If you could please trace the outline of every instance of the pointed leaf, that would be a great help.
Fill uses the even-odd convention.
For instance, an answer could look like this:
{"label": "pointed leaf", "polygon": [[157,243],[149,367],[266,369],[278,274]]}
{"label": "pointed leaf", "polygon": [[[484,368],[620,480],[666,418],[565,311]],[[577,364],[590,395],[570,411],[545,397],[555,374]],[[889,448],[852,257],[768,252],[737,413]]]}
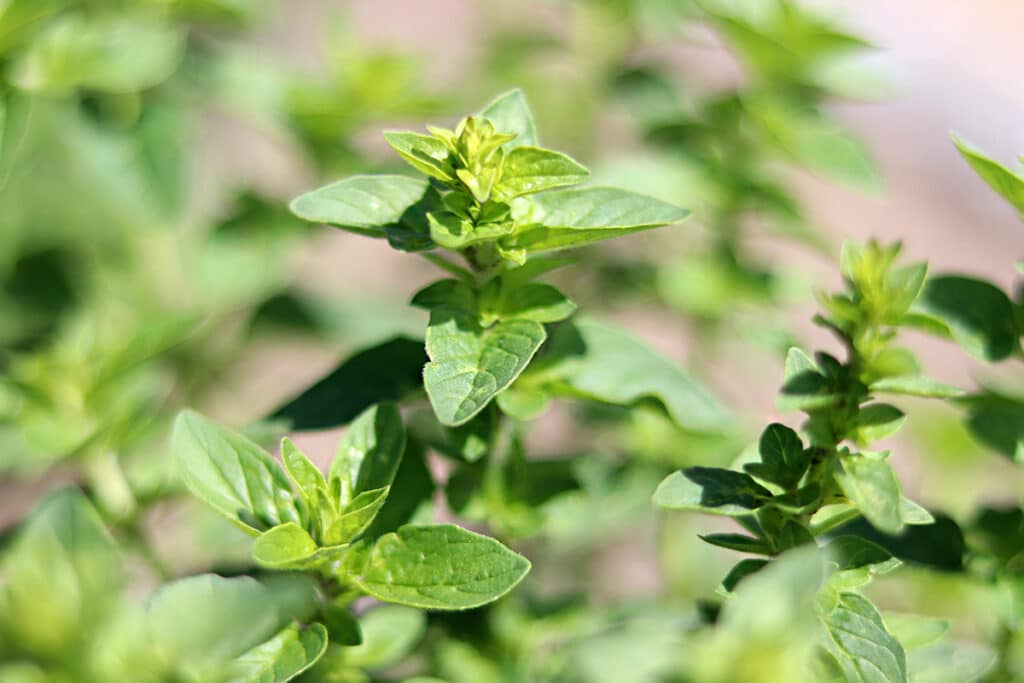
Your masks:
{"label": "pointed leaf", "polygon": [[743,466],[747,472],[763,480],[777,484],[789,490],[800,481],[810,462],[810,453],[804,449],[802,441],[795,431],[780,423],[773,423],[764,430],[759,441],[760,463],[749,463]]}
{"label": "pointed leaf", "polygon": [[903,683],[908,682],[906,656],[902,646],[887,630],[877,609],[865,598],[855,593],[841,593],[834,609],[823,617],[828,636],[825,647],[836,659],[847,681],[851,683]]}
{"label": "pointed leaf", "polygon": [[537,145],[536,129],[532,114],[522,91],[518,89],[514,89],[498,96],[480,111],[479,115],[491,121],[496,131],[500,133],[512,133],[517,136],[505,145],[509,150],[524,145]]}
{"label": "pointed leaf", "polygon": [[285,628],[268,641],[241,655],[230,663],[223,675],[223,683],[286,683],[308,669],[320,659],[326,651],[328,643],[327,631],[322,624],[315,623],[304,630],[295,625]]}
{"label": "pointed leaf", "polygon": [[326,223],[373,237],[387,237],[387,227],[400,224],[410,211],[423,199],[429,188],[428,179],[393,175],[362,175],[353,176],[301,195],[290,203],[290,209],[296,216],[312,222]]}
{"label": "pointed leaf", "polygon": [[432,406],[440,422],[451,427],[465,423],[484,408],[492,398],[511,384],[525,368],[546,337],[543,325],[530,320],[503,321],[484,329],[473,316],[452,308],[439,308],[432,311],[426,339],[427,352],[431,360],[424,369],[424,383]]}
{"label": "pointed leaf", "polygon": [[744,473],[719,468],[691,467],[671,474],[659,485],[653,497],[655,504],[667,509],[692,510],[727,516],[743,516],[760,507],[772,496],[771,492]]}
{"label": "pointed leaf", "polygon": [[1021,213],[1024,214],[1024,176],[1009,169],[963,141],[954,136],[953,141],[961,155],[987,184]]}
{"label": "pointed leaf", "polygon": [[834,476],[842,491],[869,522],[881,531],[895,533],[902,529],[901,500],[899,483],[891,466],[885,461],[860,455],[852,455],[840,458],[839,467]]}
{"label": "pointed leaf", "polygon": [[176,420],[173,437],[173,449],[183,480],[191,492],[246,532],[253,534],[287,522],[302,523],[302,516],[287,478],[270,455],[243,435],[223,428],[195,412],[183,411]]}
{"label": "pointed leaf", "polygon": [[351,424],[339,444],[335,458],[330,468],[329,479],[332,491],[336,485],[340,487],[342,505],[346,505],[361,493],[390,486],[398,469],[406,443],[406,434],[397,405],[389,402],[373,405],[359,415]]}
{"label": "pointed leaf", "polygon": [[565,154],[541,148],[528,146],[520,146],[510,151],[505,157],[500,180],[496,188],[499,198],[504,201],[523,195],[535,193],[559,187],[575,185],[584,182],[589,176],[589,170]]}
{"label": "pointed leaf", "polygon": [[383,135],[388,144],[405,160],[414,168],[422,173],[447,183],[455,182],[454,170],[450,158],[450,152],[446,145],[439,139],[435,137],[406,131],[385,131]]}
{"label": "pointed leaf", "polygon": [[342,550],[335,545],[321,548],[305,530],[293,523],[287,523],[275,527],[261,534],[255,541],[252,548],[253,559],[262,566],[274,569],[299,569],[310,568],[337,558]]}
{"label": "pointed leaf", "polygon": [[768,555],[772,555],[772,549],[764,540],[742,534],[724,533],[722,534],[715,534],[697,535],[702,540],[713,545],[745,553]]}
{"label": "pointed leaf", "polygon": [[938,320],[944,325],[949,336],[975,357],[990,361],[1002,360],[1018,350],[1020,333],[1015,323],[1014,306],[1009,297],[999,288],[987,281],[958,275],[945,275],[929,279],[917,307]]}
{"label": "pointed leaf", "polygon": [[535,224],[501,242],[507,248],[525,249],[531,253],[577,246],[640,231],[677,223],[686,218],[690,212],[671,204],[640,194],[614,188],[592,187],[588,188],[550,191],[533,198],[533,211],[531,219]]}
{"label": "pointed leaf", "polygon": [[358,537],[369,527],[387,499],[391,486],[384,487],[361,492],[341,511],[341,515],[326,531],[324,540],[326,544],[333,545],[349,543]]}
{"label": "pointed leaf", "polygon": [[530,568],[529,561],[510,550],[497,541],[452,525],[404,526],[394,533],[386,534],[372,544],[364,542],[354,547],[346,558],[345,565],[353,582],[368,594],[380,600],[426,609],[466,609],[483,605],[499,598],[520,582]]}
{"label": "pointed leaf", "polygon": [[317,499],[316,490],[327,491],[327,483],[323,473],[309,460],[307,456],[297,449],[290,439],[284,438],[282,442],[281,451],[286,470],[290,478],[304,498],[311,509]]}
{"label": "pointed leaf", "polygon": [[900,410],[894,406],[882,403],[873,403],[862,408],[857,417],[857,436],[861,443],[867,444],[887,438],[895,434],[906,421],[906,415]]}
{"label": "pointed leaf", "polygon": [[873,382],[870,387],[872,391],[935,398],[954,398],[962,396],[965,392],[960,388],[918,375],[905,375],[894,377],[887,377]]}

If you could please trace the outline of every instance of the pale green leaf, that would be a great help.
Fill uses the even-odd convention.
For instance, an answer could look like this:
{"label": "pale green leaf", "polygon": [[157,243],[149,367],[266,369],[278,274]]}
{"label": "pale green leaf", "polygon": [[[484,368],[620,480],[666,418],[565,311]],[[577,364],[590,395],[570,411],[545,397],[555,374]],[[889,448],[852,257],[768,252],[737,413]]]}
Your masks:
{"label": "pale green leaf", "polygon": [[568,156],[558,152],[537,147],[521,146],[512,150],[505,156],[500,180],[496,188],[498,196],[504,201],[523,195],[535,193],[560,187],[574,185],[584,182],[589,176],[589,170]]}
{"label": "pale green leaf", "polygon": [[424,381],[427,393],[436,415],[443,425],[456,426],[465,423],[484,408],[492,398],[511,384],[527,365],[546,337],[543,326],[531,320],[513,320],[500,322],[484,329],[473,315],[450,308],[439,308],[432,311],[426,337],[426,346],[430,361],[424,369]]}
{"label": "pale green leaf", "polygon": [[184,482],[191,492],[245,531],[253,534],[287,522],[302,524],[303,517],[287,478],[270,455],[256,444],[240,434],[223,428],[195,412],[183,411],[175,422],[172,447]]}
{"label": "pale green leaf", "polygon": [[290,205],[291,212],[305,220],[333,225],[373,237],[387,237],[389,227],[401,224],[405,218],[424,197],[430,187],[427,179],[393,175],[363,175],[350,177],[304,194],[293,200]]}
{"label": "pale green leaf", "polygon": [[297,449],[290,439],[284,438],[281,446],[282,458],[286,471],[300,493],[311,507],[317,499],[317,490],[327,492],[327,482],[322,472],[309,460],[307,456]]}
{"label": "pale green leaf", "polygon": [[870,388],[874,392],[878,392],[900,394],[934,398],[954,398],[962,396],[965,392],[960,388],[919,375],[904,375],[900,376],[882,378],[872,383]]}
{"label": "pale green leaf", "polygon": [[1002,197],[1013,205],[1020,213],[1024,215],[1024,174],[1016,172],[997,162],[958,138],[954,137],[953,141],[962,156],[985,182]]}
{"label": "pale green leaf", "polygon": [[285,628],[268,641],[243,654],[231,662],[223,674],[223,683],[286,683],[305,671],[318,661],[326,651],[328,643],[327,632],[323,625],[315,623],[301,631],[298,626],[292,625]]}
{"label": "pale green leaf", "polygon": [[850,455],[841,458],[834,476],[841,489],[850,501],[874,527],[886,533],[897,533],[902,529],[901,498],[899,482],[891,466],[883,460],[859,455]]}
{"label": "pale green leaf", "polygon": [[823,617],[827,633],[826,648],[836,659],[848,683],[906,683],[908,679],[906,657],[903,647],[887,630],[876,608],[866,598],[854,593],[841,593],[834,609]]}
{"label": "pale green leaf", "polygon": [[339,517],[325,532],[324,543],[331,545],[349,543],[363,533],[370,525],[386,501],[390,490],[390,486],[360,492],[351,502],[342,509]]}
{"label": "pale green leaf", "polygon": [[579,189],[559,190],[543,193],[532,199],[532,213],[529,218],[531,224],[520,232],[502,241],[505,248],[525,249],[531,253],[576,246],[680,222],[689,215],[690,211],[648,196],[616,188],[590,187]]}
{"label": "pale green leaf", "polygon": [[366,409],[352,422],[339,444],[335,458],[330,468],[329,479],[331,490],[339,490],[341,503],[346,505],[361,493],[390,486],[401,461],[406,443],[406,434],[397,405],[391,402],[383,402]]}
{"label": "pale green leaf", "polygon": [[306,531],[296,524],[290,522],[275,527],[261,534],[254,542],[252,548],[253,559],[262,566],[275,569],[294,568],[292,569],[309,568],[337,557],[342,549],[337,547],[320,547]]}
{"label": "pale green leaf", "polygon": [[455,182],[454,170],[450,158],[450,152],[443,142],[436,137],[405,131],[386,131],[382,134],[390,146],[405,160],[417,170],[429,176],[448,183]]}
{"label": "pale green leaf", "polygon": [[504,145],[509,149],[525,145],[537,145],[537,139],[536,128],[533,117],[522,91],[518,89],[514,89],[498,96],[480,111],[479,115],[491,121],[498,133],[513,133],[517,137]]}
{"label": "pale green leaf", "polygon": [[530,562],[493,539],[466,530],[454,525],[406,526],[393,533],[386,534],[372,544],[365,542],[352,548],[344,562],[354,584],[378,600],[427,609],[468,609],[486,604],[502,596],[520,582],[530,568]]}

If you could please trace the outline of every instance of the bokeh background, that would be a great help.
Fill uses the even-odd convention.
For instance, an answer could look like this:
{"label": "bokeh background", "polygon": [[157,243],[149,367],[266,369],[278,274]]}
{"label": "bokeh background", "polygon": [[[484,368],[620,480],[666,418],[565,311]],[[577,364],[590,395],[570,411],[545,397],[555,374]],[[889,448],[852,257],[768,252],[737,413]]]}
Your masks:
{"label": "bokeh background", "polygon": [[[1023,4],[1006,2],[834,2],[809,4],[823,23],[772,24],[771,2],[701,4],[667,0],[485,2],[465,0],[14,2],[0,6],[0,371],[0,526],[5,540],[44,493],[71,481],[89,486],[114,519],[127,514],[173,576],[247,557],[246,545],[181,497],[167,446],[168,421],[186,404],[235,426],[252,425],[356,351],[399,334],[421,336],[426,317],[406,304],[411,293],[437,276],[432,265],[373,240],[292,219],[286,203],[303,191],[348,174],[403,168],[378,133],[382,128],[450,125],[507,89],[520,86],[533,105],[544,145],[569,152],[606,180],[694,208],[688,223],[592,250],[558,281],[585,311],[621,324],[701,380],[738,419],[734,433],[693,435],[659,415],[556,405],[529,427],[530,454],[538,459],[595,452],[585,488],[544,507],[533,582],[541,596],[577,589],[601,606],[648,601],[662,594],[683,605],[712,593],[731,562],[727,552],[698,543],[694,533],[722,526],[693,516],[655,514],[647,498],[665,471],[689,463],[727,465],[772,419],[797,423],[773,410],[787,344],[834,349],[834,341],[810,323],[817,292],[839,287],[838,252],[844,239],[903,241],[905,259],[930,261],[932,271],[979,274],[1011,290],[1021,243],[1019,217],[973,174],[951,143],[951,132],[1009,163],[1024,149]],[[921,401],[907,429],[891,446],[908,495],[963,522],[982,505],[1017,505],[1024,478],[1012,460],[971,438],[955,411]],[[952,572],[913,568],[871,589],[886,608],[952,617],[954,633],[972,642],[991,642],[1004,633],[996,605],[1005,600]],[[955,384],[1014,383],[1013,372],[981,366],[945,343],[911,336],[931,376]],[[320,463],[329,462],[339,431],[297,434],[295,441]],[[576,663],[584,680],[619,680],[592,646]],[[721,17],[765,31],[765,43],[726,26]],[[821,38],[821,26],[842,27],[850,39]],[[287,426],[263,423],[258,428],[274,436]],[[453,515],[439,496],[439,516]]]}

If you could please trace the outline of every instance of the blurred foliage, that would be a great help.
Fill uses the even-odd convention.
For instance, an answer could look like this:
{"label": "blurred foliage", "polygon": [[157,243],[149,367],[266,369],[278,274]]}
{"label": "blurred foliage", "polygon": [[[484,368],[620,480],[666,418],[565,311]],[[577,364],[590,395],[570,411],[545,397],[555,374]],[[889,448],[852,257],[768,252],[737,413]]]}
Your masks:
{"label": "blurred foliage", "polygon": [[[843,251],[844,292],[820,297],[822,325],[835,333],[848,357],[803,353],[785,312],[811,289],[805,275],[778,265],[770,241],[825,257],[835,250],[800,202],[807,174],[870,194],[882,186],[868,150],[834,112],[836,104],[888,94],[869,43],[825,12],[790,0],[570,0],[475,7],[474,54],[452,88],[422,49],[375,47],[343,15],[302,24],[301,36],[283,36],[294,8],[267,0],[0,0],[0,497],[10,526],[0,532],[0,680],[18,683],[112,681],[573,682],[1024,681],[1024,539],[1018,468],[1024,447],[1024,393],[1020,388],[1021,292],[970,273],[932,273],[895,265],[898,249],[872,244]],[[549,338],[512,386],[462,425],[439,423],[421,390],[423,318],[345,272],[346,291],[320,283],[325,232],[297,220],[285,207],[296,191],[349,174],[407,170],[377,139],[381,127],[446,123],[512,86],[527,93],[548,144],[593,162],[593,179],[693,209],[688,227],[583,250],[574,266],[545,275],[588,312],[550,326]],[[442,612],[358,601],[320,574],[271,573],[252,559],[245,535],[193,505],[167,445],[172,417],[185,405],[225,414],[261,449],[288,433],[346,427],[371,405],[399,401],[409,445],[390,485],[409,494],[388,499],[374,523],[382,534],[406,521],[472,523],[533,560],[532,574],[502,600],[473,610]],[[773,423],[761,438],[717,396],[724,367],[736,386],[746,357],[787,359],[779,410],[805,410],[808,420],[797,430]],[[925,378],[919,362],[893,336],[899,327],[953,342],[976,361],[978,386],[961,393]],[[1018,212],[1024,211],[1024,173],[957,138],[954,144],[978,177]],[[685,368],[608,320],[650,311],[686,330]],[[693,474],[709,499],[692,500],[694,478],[684,479],[685,508],[730,509],[744,532],[682,512],[656,513],[649,499],[661,480]],[[290,361],[295,353],[329,354],[336,368],[303,389],[330,361]],[[25,514],[19,502],[71,480]],[[921,406],[921,394],[948,396],[942,410]],[[368,251],[366,272],[393,268]],[[495,433],[510,439],[502,457],[494,456]],[[419,273],[393,266],[404,286]],[[900,407],[868,400],[887,391]],[[316,537],[324,519],[301,519]],[[727,548],[746,553],[732,567]]]}

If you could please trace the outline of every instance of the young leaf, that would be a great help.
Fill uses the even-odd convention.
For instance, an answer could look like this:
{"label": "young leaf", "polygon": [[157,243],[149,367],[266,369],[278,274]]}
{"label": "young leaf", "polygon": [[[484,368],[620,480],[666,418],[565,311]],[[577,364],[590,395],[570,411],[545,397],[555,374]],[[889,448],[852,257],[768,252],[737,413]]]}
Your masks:
{"label": "young leaf", "polygon": [[450,151],[442,141],[433,136],[404,131],[385,131],[383,135],[388,144],[404,159],[418,171],[446,183],[455,183],[455,173],[450,158]]}
{"label": "young leaf", "polygon": [[985,182],[1002,197],[1013,205],[1019,213],[1024,214],[1024,176],[1009,169],[958,138],[954,137],[953,141],[962,156]]}
{"label": "young leaf", "polygon": [[317,490],[327,491],[327,483],[323,473],[309,460],[307,456],[297,449],[290,439],[284,438],[281,447],[283,461],[287,472],[292,481],[311,509],[317,499],[316,494]]}
{"label": "young leaf", "polygon": [[828,636],[825,647],[836,659],[847,681],[854,683],[873,683],[884,680],[888,683],[908,683],[906,657],[902,646],[887,630],[876,608],[866,599],[858,594],[845,592],[839,595],[835,608],[823,617]]}
{"label": "young leaf", "polygon": [[195,412],[182,411],[175,422],[173,437],[173,449],[183,480],[190,491],[243,530],[255,536],[262,531],[287,522],[302,523],[303,518],[287,478],[270,455],[241,434],[223,428]]}
{"label": "young leaf", "polygon": [[883,460],[861,455],[851,455],[840,458],[839,467],[834,476],[842,491],[872,525],[884,532],[895,533],[903,528],[900,499],[901,497],[899,483],[890,465]]}
{"label": "young leaf", "polygon": [[807,354],[797,347],[791,347],[787,353],[783,386],[777,399],[777,405],[780,411],[811,410],[828,406],[838,401],[840,397],[833,393],[828,380],[814,361]]}
{"label": "young leaf", "polygon": [[745,473],[718,468],[692,467],[673,473],[660,483],[653,497],[655,504],[668,509],[691,510],[727,516],[742,516],[761,506],[772,496],[771,492]]}
{"label": "young leaf", "polygon": [[461,425],[481,411],[493,397],[510,385],[525,368],[546,337],[543,325],[530,320],[515,320],[503,321],[485,329],[470,315],[452,308],[439,308],[432,311],[426,337],[427,352],[431,360],[424,369],[424,383],[432,406],[440,422],[449,426]]}
{"label": "young leaf", "polygon": [[308,221],[329,224],[372,237],[387,237],[387,227],[400,224],[408,212],[423,199],[429,188],[428,179],[393,175],[363,175],[350,177],[304,194],[293,200],[289,206],[293,214]]}
{"label": "young leaf", "polygon": [[559,190],[545,193],[533,198],[532,219],[534,224],[501,242],[507,248],[524,249],[532,253],[578,246],[635,232],[677,223],[689,216],[689,211],[647,196],[615,188],[591,187],[581,189]]}
{"label": "young leaf", "polygon": [[949,336],[975,357],[990,361],[1002,360],[1019,348],[1020,333],[1015,324],[1014,305],[1003,291],[989,282],[969,277],[954,275],[933,277],[928,281],[918,305],[921,310],[940,321]]}
{"label": "young leaf", "polygon": [[430,519],[435,484],[426,462],[426,448],[418,439],[409,438],[391,488],[396,491],[400,491],[402,495],[391,495],[387,496],[382,507],[376,514],[370,526],[363,534],[363,538],[375,538],[385,533],[393,531],[404,525],[420,519]]}
{"label": "young leaf", "polygon": [[427,609],[461,610],[481,606],[499,598],[520,582],[530,568],[530,562],[494,540],[452,525],[406,526],[381,537],[374,543],[362,542],[353,547],[343,564],[354,584],[378,600]]}
{"label": "young leaf", "polygon": [[514,223],[510,221],[477,224],[450,211],[436,211],[427,214],[431,238],[437,245],[450,249],[462,249],[468,246],[482,242],[494,241],[511,233],[515,227]]}
{"label": "young leaf", "polygon": [[361,492],[342,510],[340,516],[325,532],[324,544],[333,545],[348,543],[355,539],[369,527],[386,501],[390,490],[390,486],[384,487]]}
{"label": "young leaf", "polygon": [[228,665],[221,679],[226,683],[286,683],[308,669],[320,659],[326,651],[328,643],[327,631],[322,624],[315,623],[301,630],[295,625],[288,626],[266,642],[239,656]]}
{"label": "young leaf", "polygon": [[338,367],[301,394],[275,410],[268,418],[290,420],[292,430],[315,430],[331,428],[346,424],[375,403],[399,400],[419,387],[423,365],[428,361],[422,342],[400,337],[359,352],[346,360]]}
{"label": "young leaf", "polygon": [[519,196],[540,192],[559,187],[574,185],[584,182],[589,177],[589,170],[565,154],[537,147],[521,146],[512,150],[505,156],[501,178],[496,188],[497,195],[503,202]]}
{"label": "young leaf", "polygon": [[760,463],[748,463],[743,467],[749,473],[763,480],[777,484],[785,489],[790,489],[800,481],[810,462],[810,453],[804,449],[802,441],[795,431],[780,423],[773,423],[764,430],[759,441]]}
{"label": "young leaf", "polygon": [[537,145],[537,138],[536,129],[532,114],[521,90],[515,89],[500,95],[480,111],[479,116],[490,120],[497,132],[504,133],[514,133],[516,137],[504,145],[509,149],[527,145]]}
{"label": "young leaf", "polygon": [[335,458],[330,468],[329,483],[331,490],[340,490],[342,504],[346,505],[361,493],[390,486],[395,476],[406,445],[406,434],[397,405],[389,402],[373,405],[358,416],[351,424],[339,444]]}
{"label": "young leaf", "polygon": [[831,559],[836,562],[840,570],[849,570],[887,562],[893,558],[892,554],[882,547],[870,541],[859,536],[849,535],[842,535],[829,542],[824,548],[830,553]]}
{"label": "young leaf", "polygon": [[296,524],[290,522],[275,527],[258,536],[252,547],[252,558],[262,566],[275,569],[290,568],[302,568],[312,566],[325,556],[322,552],[318,556],[319,546],[306,531]]}

